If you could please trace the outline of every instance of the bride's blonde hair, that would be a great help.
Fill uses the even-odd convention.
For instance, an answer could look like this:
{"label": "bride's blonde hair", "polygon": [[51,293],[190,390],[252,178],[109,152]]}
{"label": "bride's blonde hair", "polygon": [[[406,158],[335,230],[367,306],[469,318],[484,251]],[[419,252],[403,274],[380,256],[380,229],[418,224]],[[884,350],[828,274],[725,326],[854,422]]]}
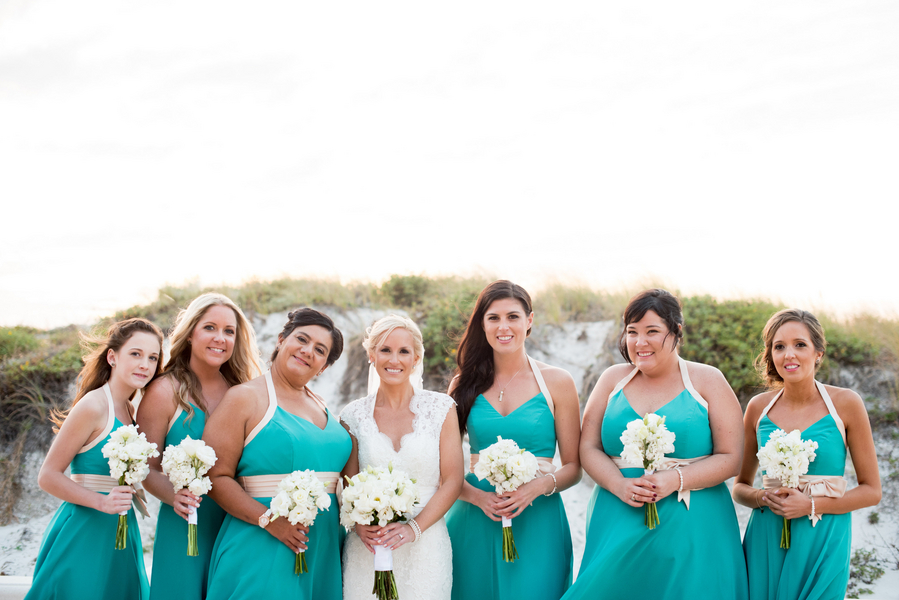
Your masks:
{"label": "bride's blonde hair", "polygon": [[418,326],[409,318],[391,314],[379,319],[368,328],[362,344],[370,358],[383,343],[385,339],[395,330],[399,328],[404,329],[412,335],[416,363],[424,358],[423,336]]}

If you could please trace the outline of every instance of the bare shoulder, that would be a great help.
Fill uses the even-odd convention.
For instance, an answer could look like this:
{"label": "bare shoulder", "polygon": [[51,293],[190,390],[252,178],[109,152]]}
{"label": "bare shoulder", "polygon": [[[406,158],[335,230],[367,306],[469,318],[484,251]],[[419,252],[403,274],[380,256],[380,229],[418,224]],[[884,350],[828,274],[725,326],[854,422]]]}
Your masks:
{"label": "bare shoulder", "polygon": [[771,401],[778,392],[778,390],[772,390],[770,391],[766,391],[751,398],[747,405],[745,414],[748,416],[757,420],[765,408]]}
{"label": "bare shoulder", "polygon": [[229,389],[222,400],[220,407],[214,412],[218,413],[223,408],[230,414],[250,415],[264,406],[267,407],[268,403],[268,393],[266,383],[263,377],[259,377],[245,383],[234,386]]}
{"label": "bare shoulder", "polygon": [[548,386],[560,386],[568,384],[574,384],[573,378],[567,370],[544,363],[539,361],[535,361],[537,364],[541,374],[546,382]]}
{"label": "bare shoulder", "polygon": [[108,400],[102,388],[98,388],[89,392],[76,403],[72,408],[68,417],[74,416],[79,419],[86,419],[105,420],[108,415]]}
{"label": "bare shoulder", "polygon": [[691,380],[696,384],[714,384],[727,383],[726,379],[721,371],[717,368],[713,366],[701,363],[690,361],[686,361],[688,372]]}
{"label": "bare shoulder", "polygon": [[858,393],[850,389],[828,385],[824,386],[834,405],[834,407],[841,416],[842,419],[844,415],[854,418],[860,417],[862,415],[867,415],[867,411],[863,400]]}
{"label": "bare shoulder", "polygon": [[609,367],[601,374],[599,382],[602,383],[611,383],[612,387],[630,374],[635,369],[634,365],[627,363],[620,363]]}
{"label": "bare shoulder", "polygon": [[171,375],[163,375],[155,380],[148,386],[141,399],[141,405],[147,404],[155,407],[153,408],[162,408],[170,405],[172,409],[176,408],[177,402],[175,395],[179,385]]}

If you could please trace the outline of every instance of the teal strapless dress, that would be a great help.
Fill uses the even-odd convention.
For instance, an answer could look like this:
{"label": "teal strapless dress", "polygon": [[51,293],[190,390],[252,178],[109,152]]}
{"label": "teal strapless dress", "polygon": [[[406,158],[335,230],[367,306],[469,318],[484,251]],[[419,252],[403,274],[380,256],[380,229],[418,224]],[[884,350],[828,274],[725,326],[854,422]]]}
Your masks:
{"label": "teal strapless dress", "polygon": [[[564,599],[629,599],[639,597],[692,600],[702,598],[745,600],[748,596],[746,570],[741,550],[739,527],[731,497],[726,485],[722,483],[713,487],[691,492],[689,509],[672,494],[657,503],[660,524],[652,531],[644,523],[645,507],[631,507],[596,484],[588,506],[585,550],[579,573]],[[666,417],[665,425],[676,434],[674,458],[692,458],[713,454],[713,445],[707,410],[692,395],[687,388],[655,413]],[[610,398],[603,420],[601,435],[604,451],[611,456],[620,456],[623,449],[620,437],[629,422],[643,417],[633,410],[621,389]],[[643,476],[643,469],[623,469],[622,474],[630,479]]]}
{"label": "teal strapless dress", "polygon": [[[511,564],[502,560],[502,525],[487,518],[480,508],[467,502],[457,500],[447,513],[446,522],[452,544],[453,568],[452,600],[551,600],[560,598],[570,584],[572,569],[572,544],[568,520],[560,494],[540,496],[516,518],[512,519],[512,529],[520,558]],[[472,454],[476,453],[497,441],[497,436],[515,440],[519,446],[539,457],[553,458],[556,448],[555,423],[545,396],[542,392],[503,418],[481,394],[473,404],[467,423]],[[494,491],[493,486],[486,480],[480,481],[470,472],[465,478],[468,483],[481,490]]]}
{"label": "teal strapless dress", "polygon": [[[203,498],[197,514],[198,557],[187,556],[188,522],[176,514],[172,506],[163,503],[159,512],[154,546],[152,576],[150,591],[150,600],[167,600],[174,598],[189,600],[199,600],[206,597],[206,585],[212,549],[225,515],[225,511],[208,496]],[[165,439],[165,446],[177,445],[188,436],[201,440],[207,415],[197,407],[192,405],[194,413],[191,419],[187,421],[187,414],[179,408]]]}
{"label": "teal strapless dress", "polygon": [[[209,573],[207,599],[227,599],[285,598],[309,600],[339,600],[342,596],[341,557],[342,529],[339,523],[339,506],[335,495],[331,494],[330,510],[319,513],[314,524],[310,529],[307,553],[308,573],[294,574],[295,553],[258,525],[245,522],[230,515],[225,517],[213,550]],[[328,410],[325,429],[278,407],[270,384],[269,401],[276,406],[262,426],[245,446],[236,470],[236,477],[284,474],[307,469],[323,472],[341,472],[349,457],[352,447],[351,437]],[[272,497],[256,497],[257,501],[268,507]]]}
{"label": "teal strapless dress", "polygon": [[[845,597],[850,571],[851,533],[851,514],[825,514],[813,529],[808,517],[791,519],[791,546],[788,550],[779,548],[783,518],[768,510],[753,509],[743,542],[749,576],[750,600],[841,600]],[[809,466],[809,475],[844,475],[847,453],[844,441],[829,397],[826,397],[830,413],[802,432],[802,440],[810,439],[818,443],[815,460]],[[772,432],[780,428],[764,414],[757,427],[757,440],[760,448],[766,443]]]}
{"label": "teal strapless dress", "polygon": [[[26,600],[85,600],[145,600],[150,593],[144,564],[141,538],[133,507],[128,510],[127,548],[123,550],[114,550],[118,516],[63,501],[45,532],[36,562],[31,589],[26,596]],[[106,393],[110,408],[106,431],[74,457],[70,465],[71,473],[110,476],[108,460],[102,456],[102,448],[110,438],[109,433],[123,424],[115,417],[111,397]]]}

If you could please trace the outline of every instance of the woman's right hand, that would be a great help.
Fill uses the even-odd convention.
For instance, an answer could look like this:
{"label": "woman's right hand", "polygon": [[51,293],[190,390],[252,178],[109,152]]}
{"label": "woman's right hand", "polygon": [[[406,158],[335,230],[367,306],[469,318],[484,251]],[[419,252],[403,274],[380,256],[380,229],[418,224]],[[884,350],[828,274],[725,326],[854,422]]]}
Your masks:
{"label": "woman's right hand", "polygon": [[617,487],[615,494],[618,498],[630,506],[635,507],[642,507],[645,503],[657,501],[657,495],[651,482],[643,477],[637,478],[622,478]]}
{"label": "woman's right hand", "polygon": [[282,517],[271,521],[265,528],[266,531],[286,545],[292,552],[296,553],[307,548],[308,538],[308,527],[301,525],[292,525],[286,518]]}
{"label": "woman's right hand", "polygon": [[374,553],[374,546],[379,545],[379,538],[377,534],[382,529],[378,524],[368,525],[356,524],[354,529],[362,542],[371,553]]}
{"label": "woman's right hand", "polygon": [[201,497],[198,497],[193,494],[186,488],[182,488],[174,496],[172,505],[174,510],[178,515],[187,520],[190,512],[190,507],[198,508],[201,501]]}
{"label": "woman's right hand", "polygon": [[117,486],[112,489],[109,494],[102,496],[98,510],[107,514],[119,514],[128,511],[131,505],[134,490],[129,486]]}
{"label": "woman's right hand", "polygon": [[475,505],[479,507],[489,519],[499,522],[503,519],[498,513],[504,508],[504,504],[509,498],[505,496],[499,496],[495,493],[479,490],[475,497]]}

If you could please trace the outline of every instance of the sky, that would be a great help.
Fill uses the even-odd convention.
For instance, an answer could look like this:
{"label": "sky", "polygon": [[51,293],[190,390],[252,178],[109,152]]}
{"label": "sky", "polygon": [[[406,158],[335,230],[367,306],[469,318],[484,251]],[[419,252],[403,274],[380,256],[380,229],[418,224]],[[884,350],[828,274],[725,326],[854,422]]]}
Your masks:
{"label": "sky", "polygon": [[843,314],[864,310],[899,316],[896,237],[899,193],[899,4],[887,1],[705,2],[453,2],[326,3],[204,1],[0,0],[0,325],[56,326],[85,322],[154,297],[161,285],[199,281],[203,286],[288,276],[380,281],[392,274],[484,274],[512,279],[535,291],[553,280],[616,290],[655,282],[686,293],[759,297]]}

